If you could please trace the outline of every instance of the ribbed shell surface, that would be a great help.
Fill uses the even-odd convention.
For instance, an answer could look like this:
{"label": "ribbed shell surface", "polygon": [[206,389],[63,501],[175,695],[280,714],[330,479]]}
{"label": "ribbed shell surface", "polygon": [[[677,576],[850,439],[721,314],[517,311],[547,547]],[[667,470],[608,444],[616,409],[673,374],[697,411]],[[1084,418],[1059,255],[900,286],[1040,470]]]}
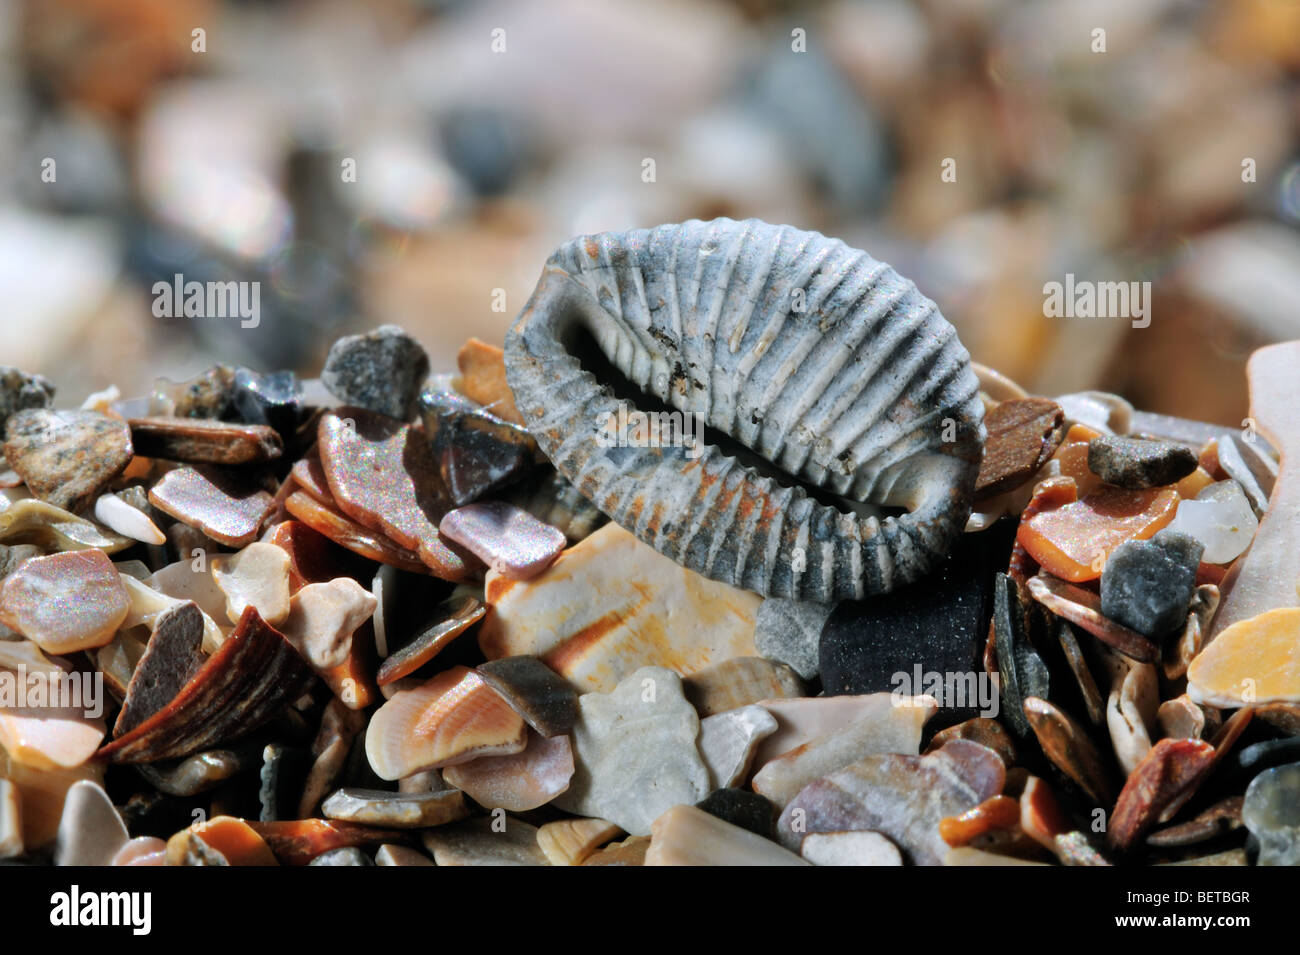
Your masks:
{"label": "ribbed shell surface", "polygon": [[[833,602],[887,591],[922,576],[947,552],[966,520],[983,446],[982,407],[968,354],[934,304],[892,268],[837,240],[786,226],[723,219],[580,237],[565,244],[550,257],[535,292],[506,338],[507,379],[528,426],[559,471],[604,512],[667,556],[707,576],[770,596]],[[698,457],[684,447],[603,446],[599,433],[619,410],[619,399],[567,350],[575,325],[586,330],[607,359],[642,390],[672,408],[702,414],[706,422],[797,480],[773,480],[710,444]],[[907,508],[908,513],[882,520],[810,499],[800,481],[852,500]]]}

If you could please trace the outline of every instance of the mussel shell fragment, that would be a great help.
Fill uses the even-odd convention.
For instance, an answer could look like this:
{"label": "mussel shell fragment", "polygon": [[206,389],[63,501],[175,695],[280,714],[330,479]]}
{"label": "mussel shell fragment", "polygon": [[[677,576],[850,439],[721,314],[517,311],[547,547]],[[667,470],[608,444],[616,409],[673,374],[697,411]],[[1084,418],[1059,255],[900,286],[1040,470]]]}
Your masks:
{"label": "mussel shell fragment", "polygon": [[233,633],[188,681],[174,699],[139,724],[99,750],[97,757],[108,762],[132,763],[184,757],[247,734],[305,692],[314,672],[280,633],[262,621],[252,606],[245,609]]}
{"label": "mussel shell fragment", "polygon": [[[913,284],[882,263],[827,236],[761,222],[723,219],[580,237],[561,246],[549,259],[533,295],[505,340],[506,376],[526,425],[557,469],[607,514],[662,553],[703,575],[768,596],[829,602],[889,591],[927,573],[950,549],[966,522],[984,439],[978,381],[954,329]],[[610,386],[621,375],[654,404],[700,414],[719,437],[641,447],[622,441],[609,426],[631,411]],[[828,495],[908,511],[881,519],[868,508],[820,503]],[[580,360],[584,334],[594,342],[588,366],[608,365],[602,382]]]}

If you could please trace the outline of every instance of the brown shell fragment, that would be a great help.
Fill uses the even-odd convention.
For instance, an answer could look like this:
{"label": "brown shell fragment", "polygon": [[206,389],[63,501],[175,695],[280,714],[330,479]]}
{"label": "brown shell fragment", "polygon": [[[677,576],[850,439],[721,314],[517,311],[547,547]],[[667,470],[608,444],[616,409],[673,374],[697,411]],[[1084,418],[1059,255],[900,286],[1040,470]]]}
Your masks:
{"label": "brown shell fragment", "polygon": [[[505,339],[506,376],[526,426],[558,470],[611,517],[667,557],[707,577],[768,596],[829,602],[889,591],[925,575],[946,555],[965,525],[983,447],[983,407],[968,354],[934,304],[894,270],[836,239],[757,221],[717,220],[579,237],[560,247],[549,259],[532,297]],[[688,440],[622,442],[610,425],[631,413],[611,387],[625,380],[661,423],[665,413],[715,430]],[[909,512],[884,517],[822,502],[826,494]]]}
{"label": "brown shell fragment", "polygon": [[283,636],[265,623],[252,606],[247,607],[231,635],[170,702],[125,734],[100,749],[96,757],[109,762],[124,763],[147,762],[187,756],[247,734],[303,693],[312,679],[312,671]]}
{"label": "brown shell fragment", "polygon": [[1110,773],[1105,766],[1097,749],[1082,726],[1061,710],[1044,700],[1029,696],[1024,702],[1024,713],[1045,754],[1063,773],[1099,804],[1108,804],[1113,790]]}
{"label": "brown shell fragment", "polygon": [[1051,399],[1033,397],[1001,402],[985,415],[985,426],[987,433],[984,455],[975,486],[975,500],[980,501],[1023,485],[1052,457],[1065,435],[1064,411]]}
{"label": "brown shell fragment", "polygon": [[203,614],[191,600],[167,609],[156,620],[153,632],[132,674],[123,704],[113,728],[113,737],[119,737],[131,730],[175,699],[203,665],[205,658],[201,650],[204,632]]}
{"label": "brown shell fragment", "polygon": [[1146,838],[1146,845],[1159,848],[1181,847],[1207,841],[1223,834],[1239,829],[1243,824],[1241,815],[1244,797],[1237,795],[1220,801],[1190,820],[1152,832]]}
{"label": "brown shell fragment", "polygon": [[432,623],[426,627],[408,643],[388,656],[378,670],[377,680],[378,686],[385,686],[413,672],[435,657],[440,651],[486,615],[486,607],[474,597],[464,596],[449,599],[435,609]]}
{"label": "brown shell fragment", "polygon": [[374,827],[358,823],[320,819],[305,819],[292,821],[248,822],[248,826],[265,840],[271,851],[282,864],[296,866],[306,865],[317,856],[334,849],[396,843],[405,844],[409,842],[409,835],[407,831]]}
{"label": "brown shell fragment", "polygon": [[428,573],[428,569],[415,553],[399,546],[383,535],[369,530],[345,515],[335,507],[324,504],[303,491],[294,491],[285,500],[285,509],[294,517],[325,537],[362,557],[415,573]]}
{"label": "brown shell fragment", "polygon": [[1190,739],[1161,739],[1130,775],[1116,802],[1107,833],[1107,841],[1112,849],[1123,852],[1131,848],[1157,820],[1170,803],[1200,782],[1212,763],[1215,750],[1211,743]]}
{"label": "brown shell fragment", "polygon": [[240,465],[270,461],[280,457],[283,450],[281,438],[274,429],[265,425],[233,423],[195,418],[162,417],[129,418],[128,423],[136,453],[151,458],[205,464]]}

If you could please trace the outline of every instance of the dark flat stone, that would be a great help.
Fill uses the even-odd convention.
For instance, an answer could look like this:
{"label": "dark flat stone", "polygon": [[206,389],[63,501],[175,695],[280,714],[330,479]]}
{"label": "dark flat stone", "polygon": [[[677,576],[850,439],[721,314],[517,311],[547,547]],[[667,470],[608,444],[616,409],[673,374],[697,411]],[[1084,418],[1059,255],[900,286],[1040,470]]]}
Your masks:
{"label": "dark flat stone", "polygon": [[231,409],[241,422],[248,424],[264,425],[273,428],[286,442],[292,438],[300,420],[302,411],[302,387],[294,371],[284,370],[264,374],[242,367],[235,371],[231,396]]}
{"label": "dark flat stone", "polygon": [[[819,651],[819,668],[826,695],[891,692],[897,688],[896,673],[913,674],[918,665],[923,673],[982,674],[982,656],[993,605],[994,574],[1007,568],[1017,522],[1005,519],[984,532],[962,535],[948,559],[928,577],[892,593],[838,604],[822,629]],[[978,716],[979,705],[968,700],[963,707],[944,699],[931,725],[938,726]]]}
{"label": "dark flat stone", "polygon": [[698,808],[718,818],[768,839],[774,839],[777,807],[762,795],[747,790],[735,788],[720,788],[710,793],[697,804]]}
{"label": "dark flat stone", "polygon": [[477,666],[477,672],[530,726],[543,736],[550,738],[571,731],[578,715],[577,695],[568,681],[552,670],[537,658],[529,656],[513,656],[487,662]]}
{"label": "dark flat stone", "polygon": [[534,469],[536,443],[527,431],[492,414],[464,398],[449,392],[426,390],[420,395],[420,414],[444,481],[457,507],[471,502],[490,491],[515,482]]}
{"label": "dark flat stone", "polygon": [[1088,468],[1109,484],[1132,490],[1164,486],[1175,483],[1193,472],[1197,466],[1197,455],[1186,446],[1172,442],[1106,435],[1090,440],[1088,450]]}
{"label": "dark flat stone", "polygon": [[1026,739],[1034,732],[1024,711],[1024,701],[1031,697],[1046,699],[1049,695],[1049,674],[1046,665],[1030,644],[1025,628],[1025,615],[1015,582],[1006,574],[998,573],[995,580],[994,593],[993,628],[1000,679],[1001,714],[1020,738]]}

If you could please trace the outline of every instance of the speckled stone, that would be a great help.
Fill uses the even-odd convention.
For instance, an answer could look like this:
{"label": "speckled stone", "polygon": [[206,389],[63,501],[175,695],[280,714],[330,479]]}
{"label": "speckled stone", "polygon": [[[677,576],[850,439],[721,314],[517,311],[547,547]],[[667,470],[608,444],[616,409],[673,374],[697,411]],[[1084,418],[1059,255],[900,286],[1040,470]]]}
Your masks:
{"label": "speckled stone", "polygon": [[243,547],[253,542],[259,534],[262,526],[274,509],[274,501],[271,495],[246,478],[214,468],[199,467],[179,467],[167,472],[149,492],[150,503],[177,520],[196,528],[214,540],[231,547]]}
{"label": "speckled stone", "polygon": [[1088,468],[1106,482],[1127,489],[1136,490],[1173,484],[1192,473],[1197,467],[1197,455],[1185,446],[1171,442],[1107,435],[1090,440],[1088,451]]}
{"label": "speckled stone", "polygon": [[518,480],[534,468],[536,444],[527,431],[486,411],[467,399],[450,392],[427,390],[420,397],[421,419],[439,465],[441,475],[454,503],[458,506],[469,503],[489,492]]}
{"label": "speckled stone", "polygon": [[4,452],[9,466],[21,476],[33,494],[42,500],[76,514],[88,507],[130,462],[133,454],[130,428],[121,420],[93,411],[55,411],[43,409],[28,409],[14,414],[8,419]]}
{"label": "speckled stone", "polygon": [[155,415],[173,415],[179,417],[205,419],[218,419],[224,417],[229,409],[235,371],[233,367],[223,364],[217,364],[188,380],[177,383],[165,378],[157,379],[149,402],[149,413]]}
{"label": "speckled stone", "polygon": [[788,665],[803,679],[810,680],[818,675],[818,660],[820,637],[824,625],[835,605],[775,598],[769,598],[760,605],[756,619],[754,642],[758,653],[768,659]]}
{"label": "speckled stone", "polygon": [[561,531],[540,521],[527,511],[505,502],[493,501],[472,503],[448,512],[439,523],[439,531],[446,539],[456,542],[477,556],[496,572],[509,579],[526,580],[538,575],[557,558],[566,546],[566,538]]}
{"label": "speckled stone", "polygon": [[607,819],[633,835],[649,835],[653,821],[668,808],[680,804],[695,804],[709,792],[709,774],[696,748],[700,721],[693,707],[685,700],[677,673],[662,667],[644,667],[624,678],[611,693],[588,693],[579,698],[580,716],[572,735],[577,768],[568,791],[556,800],[556,806],[576,814]]}
{"label": "speckled stone", "polygon": [[132,441],[137,453],[146,457],[201,464],[240,465],[270,461],[280,457],[283,450],[282,439],[274,430],[264,425],[232,423],[200,419],[172,417],[129,418]]}
{"label": "speckled stone", "polygon": [[358,407],[338,408],[322,416],[318,428],[319,455],[334,499],[340,510],[367,527],[384,533],[401,546],[418,553],[422,561],[438,576],[455,582],[472,576],[480,567],[478,561],[440,538],[437,523],[452,506],[422,429]]}
{"label": "speckled stone", "polygon": [[90,549],[28,559],[6,578],[0,591],[0,620],[31,640],[46,652],[60,654],[97,647],[108,643],[129,612],[130,603],[119,574],[109,558],[101,551]]}
{"label": "speckled stone", "polygon": [[11,415],[22,410],[49,408],[55,393],[54,385],[43,376],[27,374],[11,366],[0,366],[0,436],[4,433],[6,422]]}
{"label": "speckled stone", "polygon": [[429,372],[428,356],[418,342],[398,326],[384,325],[367,333],[341,337],[331,347],[321,373],[321,382],[339,401],[408,422],[416,413],[418,395]]}
{"label": "speckled stone", "polygon": [[[923,673],[980,673],[983,669],[982,656],[992,611],[994,572],[1008,567],[1016,521],[1003,521],[984,532],[962,535],[950,556],[933,573],[918,582],[885,595],[839,604],[826,622],[820,639],[819,666],[825,694],[864,694],[897,689],[896,673],[912,674],[918,666]],[[946,720],[972,718],[980,709],[970,701],[940,700],[940,715]]]}
{"label": "speckled stone", "polygon": [[1196,583],[1196,574],[1204,548],[1200,541],[1189,535],[1166,529],[1159,532],[1149,541],[1129,541],[1119,546],[1111,555],[1102,573],[1100,585],[1101,611],[1108,618],[1159,642],[1184,626]]}

